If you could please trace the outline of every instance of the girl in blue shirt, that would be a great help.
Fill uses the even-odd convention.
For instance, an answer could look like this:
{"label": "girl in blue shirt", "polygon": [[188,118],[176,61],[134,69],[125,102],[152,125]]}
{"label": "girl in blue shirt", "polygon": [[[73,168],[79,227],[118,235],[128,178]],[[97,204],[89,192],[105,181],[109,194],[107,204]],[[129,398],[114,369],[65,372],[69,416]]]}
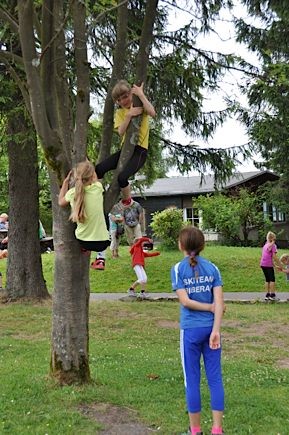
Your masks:
{"label": "girl in blue shirt", "polygon": [[224,309],[221,275],[217,267],[212,263],[199,255],[204,248],[205,242],[203,233],[196,227],[188,226],[181,230],[179,237],[179,249],[184,253],[185,258],[174,266],[171,271],[172,288],[177,294],[180,304],[180,348],[190,425],[191,435],[202,435],[201,426],[200,365],[202,355],[210,392],[213,422],[212,435],[223,434],[222,423],[224,404],[224,392],[221,368],[221,340],[220,333],[221,321]]}

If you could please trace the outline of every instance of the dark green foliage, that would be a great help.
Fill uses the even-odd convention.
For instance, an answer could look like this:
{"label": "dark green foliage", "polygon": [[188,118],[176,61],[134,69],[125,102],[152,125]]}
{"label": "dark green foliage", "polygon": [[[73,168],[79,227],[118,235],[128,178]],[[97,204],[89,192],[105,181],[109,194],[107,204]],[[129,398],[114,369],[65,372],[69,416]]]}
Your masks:
{"label": "dark green foliage", "polygon": [[199,209],[202,210],[203,228],[207,230],[215,230],[222,235],[225,243],[231,245],[239,245],[248,246],[249,242],[251,230],[257,230],[261,235],[262,241],[265,233],[271,228],[271,224],[264,219],[262,208],[262,196],[250,192],[245,189],[240,189],[237,196],[231,197],[220,193],[213,195],[201,196],[194,202]]}
{"label": "dark green foliage", "polygon": [[[238,40],[245,42],[250,49],[258,54],[261,63],[259,77],[248,79],[243,91],[248,95],[250,110],[240,110],[240,117],[246,125],[250,136],[251,142],[255,149],[261,156],[263,161],[259,166],[263,166],[276,172],[280,176],[280,182],[276,184],[271,192],[274,203],[281,205],[289,202],[288,186],[289,178],[288,148],[289,140],[289,71],[288,63],[289,55],[288,41],[289,37],[289,22],[288,1],[251,1],[247,0],[242,2],[247,6],[249,15],[259,17],[255,25],[249,24],[242,20],[237,21]],[[285,205],[282,210],[287,210]]]}
{"label": "dark green foliage", "polygon": [[152,218],[151,227],[153,231],[154,236],[158,238],[165,247],[172,248],[176,248],[178,239],[179,233],[181,229],[184,225],[183,218],[183,211],[179,209],[174,208],[171,208],[158,212],[153,213]]}

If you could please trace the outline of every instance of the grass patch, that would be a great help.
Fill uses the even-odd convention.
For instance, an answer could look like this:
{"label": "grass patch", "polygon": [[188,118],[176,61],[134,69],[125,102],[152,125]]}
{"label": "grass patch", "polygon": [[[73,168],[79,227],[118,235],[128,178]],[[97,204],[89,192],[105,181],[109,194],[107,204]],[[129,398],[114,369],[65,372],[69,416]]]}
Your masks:
{"label": "grass patch", "polygon": [[[219,268],[221,272],[224,284],[224,291],[233,292],[263,292],[264,281],[263,274],[260,268],[259,263],[262,249],[258,248],[226,247],[224,246],[207,246],[204,252],[204,256],[216,264]],[[108,248],[107,253],[106,271],[90,270],[90,274],[91,292],[100,293],[111,293],[126,292],[131,283],[135,281],[135,274],[131,266],[131,259],[129,253],[129,248],[125,246],[120,246],[120,259],[112,259]],[[146,261],[146,270],[148,277],[148,289],[150,293],[159,292],[171,292],[170,272],[171,266],[183,258],[181,253],[177,250],[170,251],[162,249],[159,257],[148,258]],[[42,254],[43,270],[48,287],[52,292],[53,286],[54,254]],[[277,287],[278,292],[289,291],[289,287],[285,280],[284,273],[276,273]],[[6,260],[0,260],[0,270],[3,275],[3,281],[5,286],[6,266]],[[285,251],[280,249],[277,254],[282,255]]]}
{"label": "grass patch", "polygon": [[[163,435],[177,435],[188,427],[183,386],[183,379],[179,355],[178,304],[169,302],[151,303],[98,302],[90,304],[90,364],[93,381],[89,386],[57,388],[49,377],[51,305],[48,301],[42,305],[16,304],[0,305],[0,355],[1,377],[0,433],[16,435],[47,434],[51,435],[97,434],[100,428],[99,423],[86,417],[80,412],[80,408],[98,403],[109,403],[135,409],[143,422],[152,428],[161,428],[156,432]],[[226,397],[225,428],[227,434],[284,435],[288,433],[288,389],[289,373],[284,367],[285,362],[289,365],[288,304],[252,305],[229,304],[223,323],[223,366]],[[203,381],[203,424],[205,433],[209,433],[211,424],[208,393],[205,381]]]}

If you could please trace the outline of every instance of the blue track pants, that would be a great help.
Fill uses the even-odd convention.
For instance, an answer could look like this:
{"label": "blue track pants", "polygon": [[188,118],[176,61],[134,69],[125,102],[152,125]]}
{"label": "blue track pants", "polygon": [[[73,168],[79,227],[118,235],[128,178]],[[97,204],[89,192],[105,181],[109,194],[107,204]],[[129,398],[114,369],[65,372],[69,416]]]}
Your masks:
{"label": "blue track pants", "polygon": [[180,331],[180,349],[184,376],[184,380],[186,391],[187,408],[190,413],[196,413],[201,411],[201,403],[200,386],[201,372],[200,363],[201,355],[203,355],[204,365],[210,393],[211,401],[211,409],[215,411],[224,411],[224,391],[222,379],[221,362],[221,348],[213,350],[209,348],[209,339],[212,328],[210,327],[195,328],[185,329]]}

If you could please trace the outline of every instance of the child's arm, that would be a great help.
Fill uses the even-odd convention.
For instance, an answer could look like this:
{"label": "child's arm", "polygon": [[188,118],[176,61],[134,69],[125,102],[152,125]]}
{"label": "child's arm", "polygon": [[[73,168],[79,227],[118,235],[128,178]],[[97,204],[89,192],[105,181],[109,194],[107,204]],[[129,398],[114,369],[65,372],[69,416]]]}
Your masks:
{"label": "child's arm", "polygon": [[144,111],[149,115],[149,116],[154,117],[157,115],[153,106],[149,101],[145,95],[143,90],[144,84],[143,82],[140,86],[138,86],[134,84],[132,88],[132,93],[138,96],[141,101],[142,102]]}
{"label": "child's arm", "polygon": [[183,306],[192,310],[204,311],[208,311],[213,312],[214,308],[216,311],[216,307],[214,307],[214,304],[207,303],[203,303],[196,301],[190,299],[185,289],[178,289],[176,291],[179,301]]}
{"label": "child's arm", "polygon": [[150,257],[159,256],[160,254],[160,252],[156,251],[154,252],[144,252],[144,256],[146,257]]}
{"label": "child's arm", "polygon": [[70,171],[64,180],[61,188],[59,193],[58,200],[58,204],[63,207],[67,206],[69,203],[70,202],[66,201],[65,196],[68,190],[69,186],[69,181],[72,171]]}
{"label": "child's arm", "polygon": [[222,286],[218,286],[213,288],[214,298],[214,322],[212,331],[210,337],[209,341],[209,345],[211,349],[218,349],[220,346],[221,341],[220,336],[221,322],[224,311],[224,304]]}
{"label": "child's arm", "polygon": [[132,118],[136,116],[141,115],[143,112],[143,107],[135,107],[131,106],[131,107],[127,113],[124,120],[120,125],[116,127],[119,135],[122,136],[124,135]]}
{"label": "child's arm", "polygon": [[280,268],[283,269],[282,263],[280,261],[275,251],[273,254],[273,262],[274,266],[280,269]]}
{"label": "child's arm", "polygon": [[271,242],[269,242],[267,246],[267,250],[270,251],[271,251],[273,247],[275,244],[275,242],[273,241]]}

